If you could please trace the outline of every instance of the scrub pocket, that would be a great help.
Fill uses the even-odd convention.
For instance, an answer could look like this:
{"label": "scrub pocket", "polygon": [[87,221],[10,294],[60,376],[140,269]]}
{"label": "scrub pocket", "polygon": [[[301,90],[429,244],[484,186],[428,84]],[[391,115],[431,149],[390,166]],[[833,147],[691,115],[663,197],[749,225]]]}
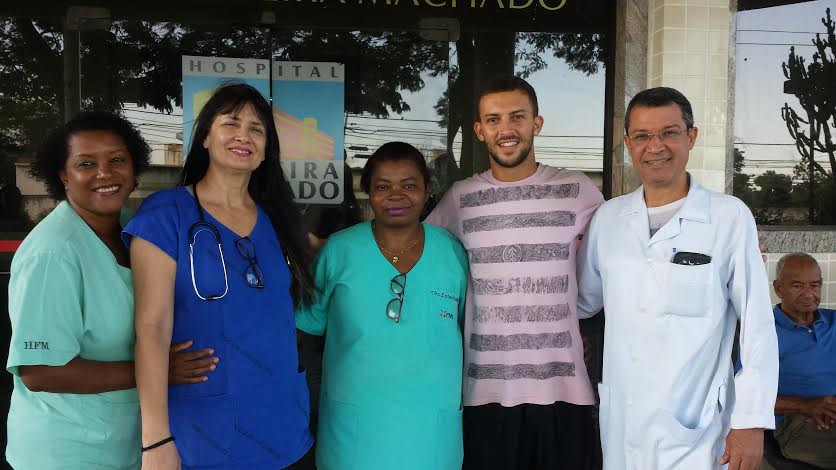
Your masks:
{"label": "scrub pocket", "polygon": [[310,396],[306,376],[306,370],[299,366],[296,377],[294,391],[294,399],[299,411],[304,418],[305,423],[310,423]]}
{"label": "scrub pocket", "polygon": [[429,289],[424,292],[427,303],[428,310],[424,316],[426,323],[426,331],[431,352],[459,354],[462,341],[462,335],[459,328],[458,315],[458,304],[457,297],[445,291],[438,289]]}
{"label": "scrub pocket", "polygon": [[176,445],[184,466],[207,466],[220,465],[226,463],[230,457],[231,446],[235,432],[233,398],[229,394],[211,397],[197,398],[183,398],[169,402],[169,414],[172,432],[177,438]]}
{"label": "scrub pocket", "polygon": [[87,409],[88,419],[102,424],[88,428],[86,439],[87,443],[94,443],[91,447],[101,446],[106,447],[97,449],[91,448],[88,455],[96,458],[96,462],[88,462],[92,466],[97,466],[117,468],[135,468],[139,466],[140,460],[140,454],[138,450],[141,446],[139,408],[139,403],[124,403],[104,402],[101,407],[95,410]]}
{"label": "scrub pocket", "polygon": [[317,469],[322,470],[356,470],[357,447],[361,445],[366,446],[376,443],[357,443],[357,436],[359,420],[359,413],[356,407],[352,405],[333,401],[323,396],[320,402],[319,429],[317,436]]}
{"label": "scrub pocket", "polygon": [[222,334],[214,335],[210,338],[195,338],[194,345],[186,351],[192,351],[207,348],[215,350],[213,356],[220,358],[214,370],[205,374],[208,380],[188,385],[169,385],[169,396],[194,399],[224,396],[229,393],[228,374],[228,368],[230,364],[230,355],[234,350],[234,344],[232,340]]}
{"label": "scrub pocket", "polygon": [[713,264],[709,263],[704,265],[687,266],[669,263],[668,281],[665,287],[667,296],[664,313],[674,315],[694,317],[709,317],[712,297],[712,290]]}
{"label": "scrub pocket", "polygon": [[440,411],[437,418],[438,422],[438,427],[436,449],[438,457],[437,462],[438,470],[457,470],[461,469],[463,458],[462,409],[452,411]]}

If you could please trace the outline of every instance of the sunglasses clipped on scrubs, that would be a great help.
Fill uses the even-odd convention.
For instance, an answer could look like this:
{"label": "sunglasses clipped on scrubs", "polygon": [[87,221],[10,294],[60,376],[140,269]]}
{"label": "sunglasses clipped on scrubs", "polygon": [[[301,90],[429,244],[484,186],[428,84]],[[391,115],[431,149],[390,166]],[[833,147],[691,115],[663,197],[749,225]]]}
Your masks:
{"label": "sunglasses clipped on scrubs", "polygon": [[[228,292],[228,282],[227,269],[221,242],[220,231],[211,223],[206,221],[203,212],[198,196],[195,185],[192,185],[192,191],[197,207],[200,220],[191,226],[188,233],[189,241],[189,257],[191,278],[195,294],[202,300],[209,301],[222,299]],[[223,268],[224,282],[224,290],[220,293],[203,293],[198,289],[195,276],[194,255],[194,247],[197,235],[204,231],[209,232],[212,236],[217,247],[220,261]],[[248,236],[235,240],[235,245],[242,257],[246,259],[249,263],[243,274],[246,282],[251,288],[264,288],[263,275],[257,262],[254,245]]]}

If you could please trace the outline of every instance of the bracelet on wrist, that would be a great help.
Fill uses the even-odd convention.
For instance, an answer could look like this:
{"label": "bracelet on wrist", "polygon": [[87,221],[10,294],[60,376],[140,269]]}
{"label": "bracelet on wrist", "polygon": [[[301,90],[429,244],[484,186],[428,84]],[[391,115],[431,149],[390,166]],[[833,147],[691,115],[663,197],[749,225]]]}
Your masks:
{"label": "bracelet on wrist", "polygon": [[150,445],[146,447],[141,447],[141,452],[145,452],[157,448],[170,442],[174,442],[175,440],[174,436],[170,436]]}

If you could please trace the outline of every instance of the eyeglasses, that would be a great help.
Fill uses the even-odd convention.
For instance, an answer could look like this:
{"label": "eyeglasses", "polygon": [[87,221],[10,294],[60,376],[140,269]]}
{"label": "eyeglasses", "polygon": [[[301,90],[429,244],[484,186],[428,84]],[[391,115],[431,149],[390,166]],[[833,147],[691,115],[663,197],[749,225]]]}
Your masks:
{"label": "eyeglasses", "polygon": [[638,132],[632,135],[628,135],[629,140],[635,144],[643,146],[648,144],[654,136],[659,138],[660,141],[667,144],[675,143],[680,136],[688,131],[689,129],[684,130],[676,129],[666,129],[662,131],[653,133],[642,132]]}
{"label": "eyeglasses", "polygon": [[393,320],[397,323],[399,323],[402,309],[405,290],[406,274],[401,273],[397,275],[390,280],[390,290],[396,297],[392,299],[387,303],[386,310],[386,314],[389,319]]}
{"label": "eyeglasses", "polygon": [[258,264],[255,253],[255,248],[250,238],[246,236],[235,241],[235,244],[240,254],[249,262],[248,266],[244,272],[244,276],[247,283],[250,287],[257,288],[264,288],[263,275],[260,267]]}

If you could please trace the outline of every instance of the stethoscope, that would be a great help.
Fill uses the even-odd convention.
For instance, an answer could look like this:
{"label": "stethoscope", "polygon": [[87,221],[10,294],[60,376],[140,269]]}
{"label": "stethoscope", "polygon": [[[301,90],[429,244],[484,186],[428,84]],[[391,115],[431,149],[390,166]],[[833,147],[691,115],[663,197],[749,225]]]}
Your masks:
{"label": "stethoscope", "polygon": [[[200,203],[195,184],[192,184],[192,191],[197,208],[199,221],[192,224],[189,230],[189,255],[191,279],[194,291],[198,298],[205,301],[220,300],[227,294],[229,288],[226,264],[222,247],[220,233],[214,225],[206,221],[203,213],[203,209]],[[194,260],[193,256],[194,250],[194,245],[198,234],[205,231],[210,232],[216,241],[223,269],[224,277],[224,292],[218,295],[207,294],[206,296],[202,295],[197,287],[195,277]]]}

